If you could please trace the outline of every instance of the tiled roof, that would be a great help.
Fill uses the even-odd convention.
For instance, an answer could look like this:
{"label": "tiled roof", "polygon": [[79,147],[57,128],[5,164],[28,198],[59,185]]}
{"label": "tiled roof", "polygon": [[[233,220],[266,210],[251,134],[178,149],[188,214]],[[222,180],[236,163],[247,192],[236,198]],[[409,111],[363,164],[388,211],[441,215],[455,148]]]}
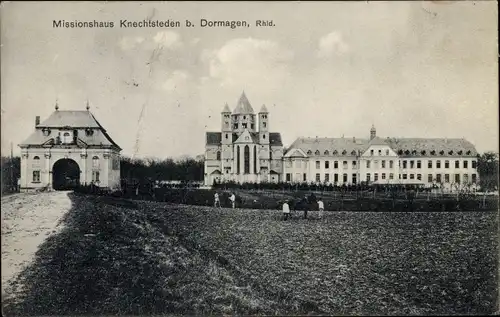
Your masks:
{"label": "tiled roof", "polygon": [[284,145],[282,143],[281,134],[279,133],[269,133],[269,137],[270,145],[276,146],[280,146]]}
{"label": "tiled roof", "polygon": [[324,156],[355,156],[367,149],[369,140],[364,139],[342,138],[298,138],[290,147],[289,149],[298,148],[302,149],[307,155]]}
{"label": "tiled roof", "polygon": [[233,114],[252,114],[255,112],[254,111],[251,105],[244,92],[241,95],[237,105],[233,112]]}
{"label": "tiled roof", "polygon": [[397,154],[403,156],[475,156],[478,154],[473,144],[464,139],[431,138],[402,138],[398,139],[394,138],[389,138],[385,140]]}
{"label": "tiled roof", "polygon": [[476,156],[477,152],[473,144],[464,139],[446,139],[424,138],[388,138],[384,139],[377,137],[372,140],[352,138],[299,138],[290,146],[289,150],[296,148],[302,149],[307,155],[322,156],[353,156],[358,155],[366,150],[371,145],[381,145],[388,144],[399,156]]}
{"label": "tiled roof", "polygon": [[121,150],[121,149],[112,139],[105,130],[90,112],[86,111],[55,111],[50,115],[48,119],[37,125],[35,131],[23,142],[18,146],[34,146],[54,143],[54,141],[57,135],[52,133],[46,136],[43,133],[44,128],[62,128],[66,127],[73,128],[91,128],[95,131],[91,136],[80,132],[78,135],[79,145],[98,146],[113,146]]}
{"label": "tiled roof", "polygon": [[46,120],[40,123],[37,127],[43,127],[58,128],[67,126],[75,128],[99,128],[100,126],[95,119],[92,114],[88,111],[83,111],[59,110],[53,112]]}

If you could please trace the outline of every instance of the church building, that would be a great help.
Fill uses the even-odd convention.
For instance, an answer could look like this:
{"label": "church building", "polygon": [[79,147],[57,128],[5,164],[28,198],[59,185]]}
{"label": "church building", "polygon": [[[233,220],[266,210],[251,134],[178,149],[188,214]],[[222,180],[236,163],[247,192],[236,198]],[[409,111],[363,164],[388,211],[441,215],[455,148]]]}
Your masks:
{"label": "church building", "polygon": [[80,184],[93,184],[99,187],[111,189],[120,187],[120,156],[121,148],[115,143],[89,110],[88,103],[86,111],[60,110],[56,103],[55,111],[44,121],[40,122],[40,117],[36,115],[34,132],[18,146],[21,148],[21,173],[20,186],[22,191],[37,189],[69,189]]}
{"label": "church building", "polygon": [[282,170],[283,147],[280,133],[270,132],[270,114],[264,104],[256,116],[254,110],[244,92],[243,92],[232,112],[227,103],[221,113],[221,132],[206,132],[205,165],[204,183],[211,186],[214,182],[221,182],[234,181],[239,183],[248,182],[276,182],[283,181]]}

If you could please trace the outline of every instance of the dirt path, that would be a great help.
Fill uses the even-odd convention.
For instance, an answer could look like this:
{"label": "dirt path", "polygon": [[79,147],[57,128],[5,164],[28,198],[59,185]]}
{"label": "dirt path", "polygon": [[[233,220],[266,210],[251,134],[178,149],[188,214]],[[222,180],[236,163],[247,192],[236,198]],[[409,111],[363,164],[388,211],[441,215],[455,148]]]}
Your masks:
{"label": "dirt path", "polygon": [[29,264],[33,259],[38,248],[50,235],[58,232],[62,227],[59,223],[64,214],[70,210],[71,206],[71,201],[68,196],[68,192],[48,192],[33,194],[23,193],[2,197],[1,202],[1,208],[2,222],[1,226],[2,260],[2,267],[1,271],[2,279],[2,297],[10,295],[9,282]]}

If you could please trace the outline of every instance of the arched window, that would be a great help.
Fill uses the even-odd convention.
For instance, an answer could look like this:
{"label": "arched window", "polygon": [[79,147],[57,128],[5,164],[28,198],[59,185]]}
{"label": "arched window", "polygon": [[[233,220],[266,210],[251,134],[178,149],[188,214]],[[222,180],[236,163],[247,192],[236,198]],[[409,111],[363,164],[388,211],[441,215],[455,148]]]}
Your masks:
{"label": "arched window", "polygon": [[35,156],[34,155],[33,160],[40,160],[39,156]]}
{"label": "arched window", "polygon": [[63,142],[66,143],[70,143],[71,141],[70,137],[71,137],[70,133],[69,132],[65,132],[63,135]]}
{"label": "arched window", "polygon": [[244,149],[244,172],[245,174],[249,174],[250,172],[250,152],[249,147],[247,144]]}
{"label": "arched window", "polygon": [[221,152],[219,151],[217,151],[216,155],[216,159],[220,161],[221,159]]}
{"label": "arched window", "polygon": [[254,173],[258,173],[257,168],[257,153],[256,146],[254,146],[254,149],[253,154],[254,158],[253,165]]}
{"label": "arched window", "polygon": [[236,151],[237,149],[237,174],[240,174],[240,148],[238,145]]}
{"label": "arched window", "polygon": [[92,159],[92,167],[95,168],[99,168],[99,160],[98,156],[94,156]]}

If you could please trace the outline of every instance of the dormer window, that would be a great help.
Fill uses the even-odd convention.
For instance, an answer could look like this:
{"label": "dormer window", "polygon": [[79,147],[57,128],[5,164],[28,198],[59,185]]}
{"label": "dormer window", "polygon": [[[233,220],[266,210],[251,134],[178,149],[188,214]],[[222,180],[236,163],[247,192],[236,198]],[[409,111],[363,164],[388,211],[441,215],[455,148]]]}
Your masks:
{"label": "dormer window", "polygon": [[402,155],[403,154],[403,150],[398,150],[398,155]]}
{"label": "dormer window", "polygon": [[463,153],[462,149],[461,151],[460,149],[458,152],[458,155],[462,155]]}
{"label": "dormer window", "polygon": [[409,149],[408,151],[407,149],[405,152],[406,155],[409,155],[410,153]]}
{"label": "dormer window", "polygon": [[423,149],[421,152],[422,155],[425,155],[426,153],[425,149],[424,151]]}
{"label": "dormer window", "polygon": [[86,136],[92,136],[94,132],[92,129],[87,129],[85,130]]}
{"label": "dormer window", "polygon": [[307,152],[308,155],[311,155],[312,153],[311,149],[310,151],[309,149]]}
{"label": "dormer window", "polygon": [[351,155],[354,155],[352,156],[356,155],[356,151],[354,149],[351,153]]}
{"label": "dormer window", "polygon": [[416,155],[417,153],[416,149],[415,151],[414,149],[412,152],[413,155]]}
{"label": "dormer window", "polygon": [[435,149],[434,151],[433,149],[430,153],[432,154],[430,155],[435,155],[436,153]]}
{"label": "dormer window", "polygon": [[320,154],[319,150],[316,150],[315,155],[320,155]]}
{"label": "dormer window", "polygon": [[338,153],[337,149],[336,151],[335,149],[333,152],[333,155],[337,155]]}
{"label": "dormer window", "polygon": [[450,150],[448,154],[451,155],[453,155],[453,150]]}
{"label": "dormer window", "polygon": [[45,136],[49,136],[51,132],[51,130],[46,128],[41,131],[43,131],[43,135]]}
{"label": "dormer window", "polygon": [[390,155],[389,154],[389,150],[387,148],[386,152],[386,156]]}
{"label": "dormer window", "polygon": [[325,150],[324,155],[329,155],[329,151],[327,150]]}
{"label": "dormer window", "polygon": [[472,154],[471,153],[471,151],[469,150],[465,153],[468,155]]}
{"label": "dormer window", "polygon": [[438,153],[440,153],[440,155],[444,155],[444,151],[442,150]]}
{"label": "dormer window", "polygon": [[346,150],[343,150],[342,154],[344,155],[348,152]]}

